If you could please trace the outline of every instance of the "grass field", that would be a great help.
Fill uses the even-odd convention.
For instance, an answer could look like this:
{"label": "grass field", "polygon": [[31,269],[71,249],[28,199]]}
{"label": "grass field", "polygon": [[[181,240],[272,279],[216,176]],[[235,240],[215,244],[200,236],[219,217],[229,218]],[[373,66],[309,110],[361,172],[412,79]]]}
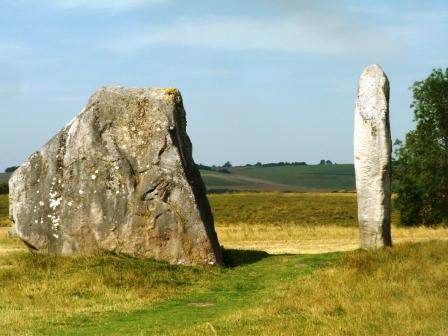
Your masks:
{"label": "grass field", "polygon": [[255,166],[247,167],[235,167],[229,169],[231,174],[220,173],[212,171],[200,171],[208,190],[216,191],[225,190],[250,191],[294,191],[298,192],[311,191],[328,191],[355,190],[355,181],[354,168],[353,164],[341,164],[339,165],[308,165],[298,166],[264,167]]}
{"label": "grass field", "polygon": [[[8,237],[8,228],[0,228],[0,335],[297,335],[444,335],[448,327],[448,241],[398,244],[392,248],[376,251],[324,252],[357,248],[356,195],[339,193],[316,194],[244,193],[237,194],[209,195],[216,221],[216,227],[221,244],[225,247],[225,260],[228,267],[184,267],[108,253],[91,256],[61,257],[27,253],[21,243]],[[448,228],[398,228],[394,225],[394,238],[397,242],[448,238]],[[7,198],[0,196],[0,211]],[[299,252],[312,254],[283,254]]]}

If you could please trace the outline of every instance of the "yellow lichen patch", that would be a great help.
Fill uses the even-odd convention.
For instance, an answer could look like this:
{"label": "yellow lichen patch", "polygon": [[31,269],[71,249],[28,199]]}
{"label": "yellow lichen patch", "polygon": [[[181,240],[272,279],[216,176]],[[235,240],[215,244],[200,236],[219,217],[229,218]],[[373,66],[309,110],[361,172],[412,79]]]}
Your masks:
{"label": "yellow lichen patch", "polygon": [[164,90],[166,94],[170,95],[174,95],[178,93],[178,90],[175,88],[165,88]]}

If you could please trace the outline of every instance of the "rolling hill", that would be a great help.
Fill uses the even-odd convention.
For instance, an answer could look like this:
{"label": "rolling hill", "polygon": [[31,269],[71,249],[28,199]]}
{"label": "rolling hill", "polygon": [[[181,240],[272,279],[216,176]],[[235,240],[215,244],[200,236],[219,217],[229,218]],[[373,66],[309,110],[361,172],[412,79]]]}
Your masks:
{"label": "rolling hill", "polygon": [[336,165],[308,165],[286,166],[267,167],[257,166],[250,166],[234,167],[229,169],[230,174],[201,170],[201,174],[209,192],[232,191],[294,191],[298,192],[313,191],[337,191],[341,190],[350,191],[355,191],[355,177],[353,164],[340,164]]}

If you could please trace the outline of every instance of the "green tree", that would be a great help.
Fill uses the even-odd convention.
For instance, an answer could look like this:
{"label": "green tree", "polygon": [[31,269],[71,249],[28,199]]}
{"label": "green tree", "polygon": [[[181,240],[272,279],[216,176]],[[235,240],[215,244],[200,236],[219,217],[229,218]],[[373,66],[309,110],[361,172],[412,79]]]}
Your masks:
{"label": "green tree", "polygon": [[413,95],[413,102],[411,106],[414,110],[414,119],[417,128],[406,135],[404,144],[398,141],[396,143],[394,171],[397,192],[396,205],[400,213],[401,223],[405,225],[430,224],[448,222],[448,69],[434,69],[430,75],[424,80],[415,82],[411,88]]}
{"label": "green tree", "polygon": [[231,168],[232,166],[233,165],[229,162],[231,161],[227,161],[222,167],[227,168]]}
{"label": "green tree", "polygon": [[5,169],[5,173],[11,173],[18,169],[20,167],[16,166],[11,166],[13,167],[9,167]]}

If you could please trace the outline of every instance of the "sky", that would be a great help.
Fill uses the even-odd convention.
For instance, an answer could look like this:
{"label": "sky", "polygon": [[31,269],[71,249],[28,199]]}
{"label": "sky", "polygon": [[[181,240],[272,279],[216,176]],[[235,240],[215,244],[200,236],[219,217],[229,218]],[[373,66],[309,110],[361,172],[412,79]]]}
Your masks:
{"label": "sky", "polygon": [[392,137],[401,139],[413,128],[412,95],[409,89],[413,82],[426,78],[433,68],[448,68],[448,1],[443,1],[275,0],[49,0],[0,0],[0,170],[22,163],[28,156],[41,147],[83,108],[91,95],[101,86],[118,85],[137,87],[176,87],[181,91],[187,113],[188,132],[193,144],[193,156],[197,163],[221,165],[228,160],[235,165],[255,162],[304,161],[312,164],[324,159],[340,163],[353,163],[353,120],[358,77],[367,65],[377,63],[383,67],[391,83],[390,110]]}

